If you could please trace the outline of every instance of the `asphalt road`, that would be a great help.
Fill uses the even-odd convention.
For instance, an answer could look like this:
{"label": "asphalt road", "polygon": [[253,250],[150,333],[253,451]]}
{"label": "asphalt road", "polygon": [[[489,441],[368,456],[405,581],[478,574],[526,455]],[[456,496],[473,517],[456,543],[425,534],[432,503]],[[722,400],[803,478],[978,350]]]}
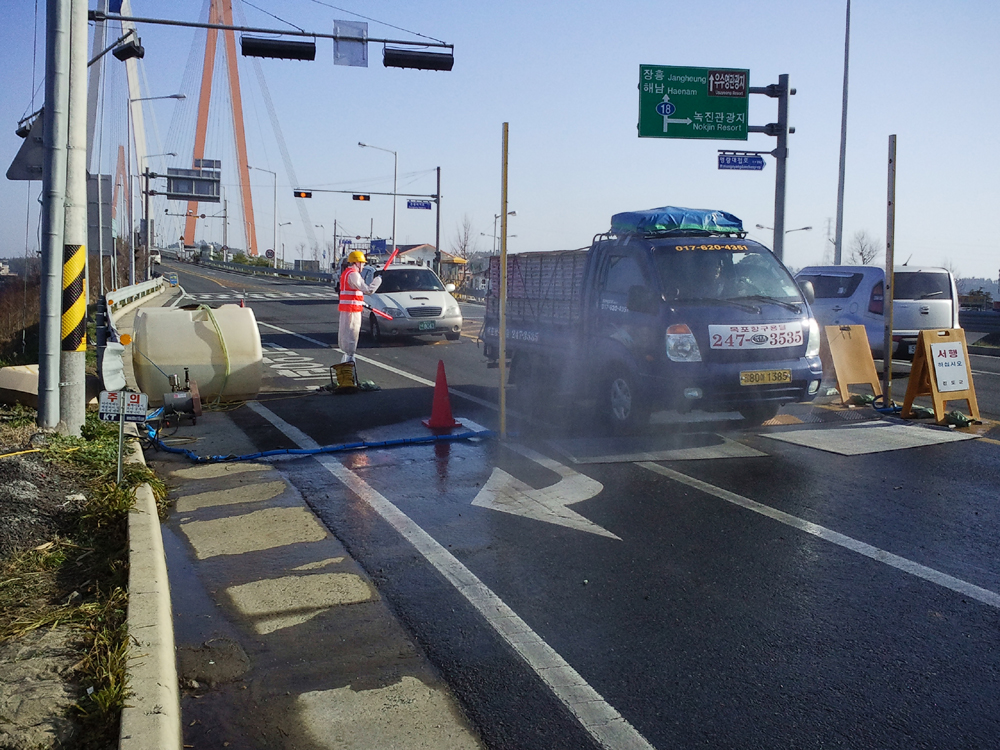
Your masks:
{"label": "asphalt road", "polygon": [[[828,748],[991,748],[1000,736],[1000,513],[996,501],[1000,448],[991,422],[972,435],[883,419],[870,409],[846,410],[827,404],[787,407],[781,425],[748,430],[737,420],[695,421],[659,414],[646,434],[632,439],[609,439],[587,418],[585,406],[547,397],[517,400],[509,438],[381,448],[280,464],[322,520],[345,543],[435,662],[491,748]],[[475,306],[467,306],[467,335],[457,343],[423,339],[360,352],[359,375],[376,381],[383,390],[341,397],[311,390],[329,381],[328,366],[336,361],[336,308],[328,287],[250,280],[181,265],[169,266],[194,301],[245,291],[259,321],[270,370],[260,404],[232,415],[260,449],[400,439],[423,433],[418,420],[429,415],[438,360],[445,362],[455,415],[495,428],[496,377],[476,346]],[[997,361],[974,356],[973,371],[983,416],[997,416]],[[893,386],[897,401],[905,391],[905,376]]]}

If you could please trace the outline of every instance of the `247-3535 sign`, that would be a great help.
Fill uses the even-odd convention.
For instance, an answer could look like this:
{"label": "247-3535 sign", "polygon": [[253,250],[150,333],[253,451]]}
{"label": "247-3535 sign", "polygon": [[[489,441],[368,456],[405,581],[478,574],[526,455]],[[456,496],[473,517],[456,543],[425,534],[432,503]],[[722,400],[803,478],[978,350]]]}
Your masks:
{"label": "247-3535 sign", "polygon": [[749,70],[640,65],[638,136],[643,137],[738,140],[747,140],[749,77]]}

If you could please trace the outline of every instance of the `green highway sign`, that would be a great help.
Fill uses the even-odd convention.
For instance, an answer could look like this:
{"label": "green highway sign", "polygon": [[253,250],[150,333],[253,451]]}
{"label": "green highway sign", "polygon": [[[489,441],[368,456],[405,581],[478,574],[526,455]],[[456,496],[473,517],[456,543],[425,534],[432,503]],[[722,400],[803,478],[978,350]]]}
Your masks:
{"label": "green highway sign", "polygon": [[747,140],[749,79],[749,70],[646,65],[640,65],[638,137],[701,139]]}

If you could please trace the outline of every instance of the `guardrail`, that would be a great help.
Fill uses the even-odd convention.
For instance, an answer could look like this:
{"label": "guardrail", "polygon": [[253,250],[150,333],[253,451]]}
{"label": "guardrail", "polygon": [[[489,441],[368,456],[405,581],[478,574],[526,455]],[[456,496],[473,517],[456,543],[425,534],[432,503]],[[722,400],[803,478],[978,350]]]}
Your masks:
{"label": "guardrail", "polygon": [[289,269],[278,269],[270,267],[246,265],[242,264],[218,261],[211,261],[201,260],[194,264],[212,268],[233,271],[248,275],[300,279],[332,283],[335,279],[335,275],[328,273]]}
{"label": "guardrail", "polygon": [[158,277],[147,281],[110,291],[106,293],[108,307],[111,311],[115,311],[142,297],[159,292],[164,282],[163,278]]}
{"label": "guardrail", "polygon": [[1000,332],[1000,312],[988,311],[960,311],[959,316],[960,325],[964,330],[979,333],[995,333]]}

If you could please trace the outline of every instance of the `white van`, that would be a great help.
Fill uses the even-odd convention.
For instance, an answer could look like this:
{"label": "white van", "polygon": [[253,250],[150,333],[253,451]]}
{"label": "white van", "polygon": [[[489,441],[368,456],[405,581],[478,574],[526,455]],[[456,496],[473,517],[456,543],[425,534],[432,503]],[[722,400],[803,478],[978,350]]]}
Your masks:
{"label": "white van", "polygon": [[[816,301],[810,306],[819,325],[864,325],[874,357],[882,356],[884,336],[885,269],[874,266],[842,266],[806,266],[795,275],[798,282],[809,281],[813,287]],[[959,306],[957,284],[948,269],[932,267],[896,266],[894,270],[895,286],[893,304],[893,357],[910,358],[914,354],[919,330],[959,328]]]}

